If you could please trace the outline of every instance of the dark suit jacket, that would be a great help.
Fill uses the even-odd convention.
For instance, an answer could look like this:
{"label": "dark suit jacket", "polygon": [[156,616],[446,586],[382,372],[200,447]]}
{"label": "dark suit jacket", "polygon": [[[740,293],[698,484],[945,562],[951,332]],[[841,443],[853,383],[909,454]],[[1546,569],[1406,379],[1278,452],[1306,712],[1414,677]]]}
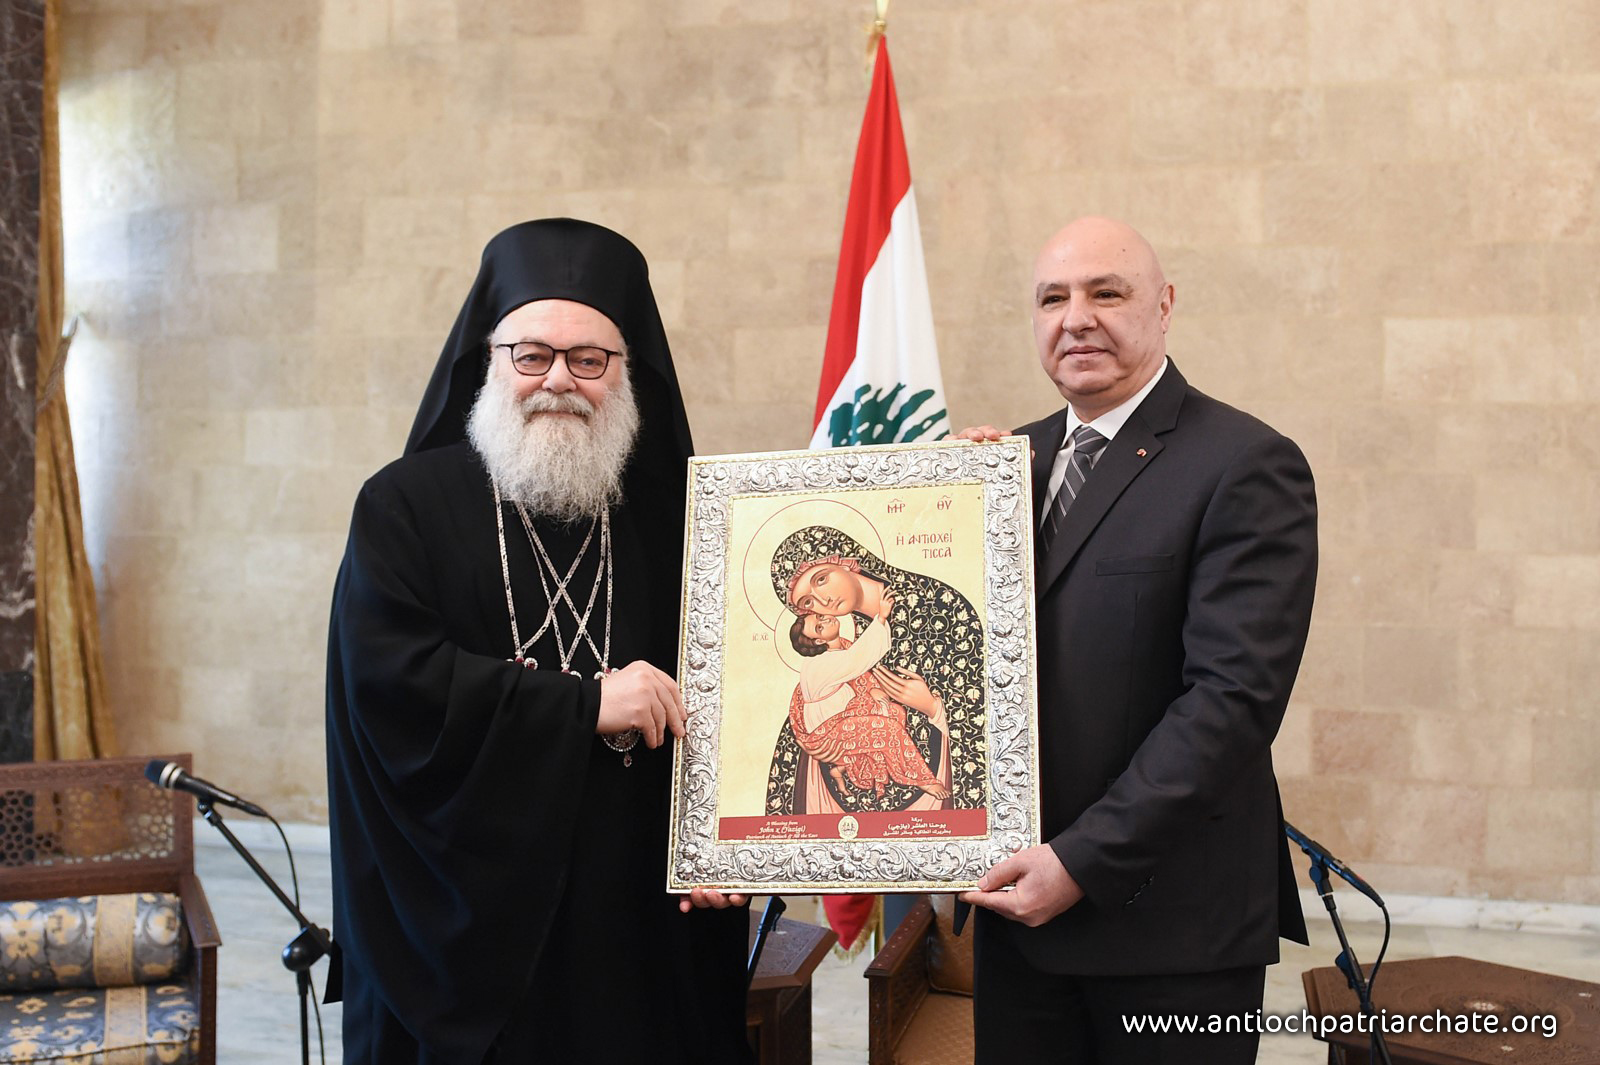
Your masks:
{"label": "dark suit jacket", "polygon": [[[1315,497],[1309,465],[1296,445],[1267,425],[1196,390],[1171,366],[1104,451],[1036,570],[1042,832],[1088,897],[1040,929],[1003,922],[1020,950],[1042,971],[1087,974],[1143,974],[1201,972],[1276,961],[1279,935],[1306,941],[1270,754],[1302,656],[1311,615],[1317,556]],[[1019,430],[1032,438],[1036,520],[1044,505],[1051,464],[1065,437],[1066,409]]]}

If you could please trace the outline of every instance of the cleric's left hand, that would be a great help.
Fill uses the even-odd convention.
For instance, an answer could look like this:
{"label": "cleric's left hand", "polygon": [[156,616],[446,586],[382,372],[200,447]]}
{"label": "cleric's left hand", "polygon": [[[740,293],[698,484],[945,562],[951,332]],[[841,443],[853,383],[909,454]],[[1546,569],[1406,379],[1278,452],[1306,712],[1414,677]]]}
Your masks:
{"label": "cleric's left hand", "polygon": [[680,912],[687,913],[694,909],[724,909],[732,907],[741,907],[748,904],[749,899],[747,895],[736,893],[727,894],[708,888],[694,887],[688,896],[681,897],[679,901]]}
{"label": "cleric's left hand", "polygon": [[[1042,925],[1074,906],[1085,897],[1085,893],[1061,862],[1051,846],[1041,844],[1024,849],[996,864],[978,881],[978,890],[962,892],[961,900],[987,909],[1031,927]],[[1014,891],[999,890],[1006,884],[1014,884]]]}

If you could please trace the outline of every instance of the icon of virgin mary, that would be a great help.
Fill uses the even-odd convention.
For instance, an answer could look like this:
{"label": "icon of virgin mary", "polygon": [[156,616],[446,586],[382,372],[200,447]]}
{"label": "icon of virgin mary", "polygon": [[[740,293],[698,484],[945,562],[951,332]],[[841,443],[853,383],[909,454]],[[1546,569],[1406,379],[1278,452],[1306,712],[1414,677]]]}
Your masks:
{"label": "icon of virgin mary", "polygon": [[[984,641],[981,619],[965,596],[937,578],[888,565],[844,531],[815,524],[787,535],[773,552],[771,575],[775,595],[796,616],[796,643],[814,643],[805,653],[840,662],[832,668],[837,692],[828,706],[806,698],[804,673],[776,742],[768,780],[767,816],[982,808],[985,804],[983,663]],[[855,620],[855,641],[838,639],[838,619],[848,616]],[[846,667],[845,656],[853,652],[856,665]]]}

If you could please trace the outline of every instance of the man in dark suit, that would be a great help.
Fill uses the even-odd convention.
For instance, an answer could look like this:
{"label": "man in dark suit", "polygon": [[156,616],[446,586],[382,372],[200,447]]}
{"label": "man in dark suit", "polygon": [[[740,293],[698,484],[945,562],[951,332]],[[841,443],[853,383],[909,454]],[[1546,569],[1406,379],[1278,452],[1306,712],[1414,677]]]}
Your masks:
{"label": "man in dark suit", "polygon": [[[1317,559],[1315,497],[1310,469],[1297,446],[1265,424],[1188,386],[1164,350],[1175,295],[1148,243],[1128,225],[1085,217],[1050,239],[1036,262],[1032,321],[1041,364],[1069,405],[1022,429],[1034,446],[1042,843],[1000,862],[963,899],[977,906],[977,1062],[1246,1063],[1255,1059],[1266,965],[1276,961],[1279,935],[1305,941],[1270,753],[1300,663],[1309,627]],[[1130,1033],[1142,1015],[1198,1018],[1203,1033],[1216,1017],[1221,1034]],[[959,434],[975,441],[1001,435],[986,425]]]}

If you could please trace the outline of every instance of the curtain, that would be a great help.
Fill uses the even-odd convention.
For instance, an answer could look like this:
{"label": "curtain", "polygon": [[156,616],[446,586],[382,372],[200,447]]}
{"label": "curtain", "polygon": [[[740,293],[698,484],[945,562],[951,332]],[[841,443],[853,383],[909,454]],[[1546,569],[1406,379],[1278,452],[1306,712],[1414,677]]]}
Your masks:
{"label": "curtain", "polygon": [[105,758],[117,752],[105,689],[94,583],[85,552],[72,437],[62,380],[70,338],[63,338],[64,305],[58,114],[59,76],[59,0],[46,0],[44,94],[41,124],[37,411],[35,451],[36,480],[34,526],[36,582],[34,708],[34,760]]}

